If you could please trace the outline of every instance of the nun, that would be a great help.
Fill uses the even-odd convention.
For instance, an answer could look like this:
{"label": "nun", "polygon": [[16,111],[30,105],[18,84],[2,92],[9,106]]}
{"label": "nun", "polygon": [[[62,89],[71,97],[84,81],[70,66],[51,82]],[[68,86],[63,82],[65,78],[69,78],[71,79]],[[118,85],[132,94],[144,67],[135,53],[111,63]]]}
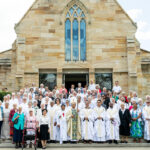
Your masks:
{"label": "nun", "polygon": [[128,143],[128,137],[130,136],[130,132],[131,120],[131,116],[129,111],[130,110],[125,108],[125,103],[121,103],[119,113],[120,121],[120,125],[119,130],[120,128],[119,132],[120,130],[121,139],[121,143]]}

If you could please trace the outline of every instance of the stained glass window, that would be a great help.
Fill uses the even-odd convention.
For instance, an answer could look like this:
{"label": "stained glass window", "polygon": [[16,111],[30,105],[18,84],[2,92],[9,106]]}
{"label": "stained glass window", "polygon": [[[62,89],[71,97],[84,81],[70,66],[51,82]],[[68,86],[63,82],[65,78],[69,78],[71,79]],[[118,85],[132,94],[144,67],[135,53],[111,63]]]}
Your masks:
{"label": "stained glass window", "polygon": [[86,23],[84,19],[82,19],[80,23],[80,60],[85,61],[86,59]]}
{"label": "stained glass window", "polygon": [[72,8],[70,8],[70,14],[72,15],[74,11],[74,9]]}
{"label": "stained glass window", "polygon": [[78,16],[80,16],[81,10],[79,7],[77,10]]}
{"label": "stained glass window", "polygon": [[70,61],[71,59],[71,23],[69,19],[67,19],[65,25],[65,50],[66,48],[65,56],[66,58],[65,59],[66,61]]}
{"label": "stained glass window", "polygon": [[84,18],[85,16],[83,12],[82,11],[81,17]]}
{"label": "stained glass window", "polygon": [[[85,61],[86,59],[86,24],[85,15],[83,11],[79,6],[75,4],[69,10],[66,15],[65,28],[65,60],[68,61]],[[80,53],[80,57],[79,59],[79,55]]]}
{"label": "stained glass window", "polygon": [[73,60],[76,61],[78,60],[79,54],[79,49],[78,42],[79,44],[78,33],[78,23],[77,19],[74,19],[73,24]]}
{"label": "stained glass window", "polygon": [[70,17],[69,13],[67,13],[66,18],[69,18]]}
{"label": "stained glass window", "polygon": [[77,5],[74,5],[73,8],[76,9],[77,7]]}

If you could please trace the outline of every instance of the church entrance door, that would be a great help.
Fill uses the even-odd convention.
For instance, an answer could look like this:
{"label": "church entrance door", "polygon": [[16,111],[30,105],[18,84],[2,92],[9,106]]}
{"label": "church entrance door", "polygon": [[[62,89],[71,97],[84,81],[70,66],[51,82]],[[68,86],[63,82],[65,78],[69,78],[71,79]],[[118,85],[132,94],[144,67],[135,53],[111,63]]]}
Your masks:
{"label": "church entrance door", "polygon": [[88,85],[89,77],[89,75],[87,74],[64,74],[64,78],[63,76],[64,80],[65,86],[67,89],[68,91],[70,89],[72,84],[76,85],[75,86],[76,89],[78,87],[78,83],[81,83],[83,88],[84,87],[87,85]]}

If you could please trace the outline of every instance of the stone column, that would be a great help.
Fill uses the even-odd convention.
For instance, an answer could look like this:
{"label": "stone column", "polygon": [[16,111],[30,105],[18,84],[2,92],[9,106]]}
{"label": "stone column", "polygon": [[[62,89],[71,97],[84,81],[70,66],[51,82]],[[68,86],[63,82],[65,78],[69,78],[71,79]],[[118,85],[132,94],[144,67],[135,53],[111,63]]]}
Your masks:
{"label": "stone column", "polygon": [[25,59],[26,43],[26,39],[23,37],[18,34],[20,34],[18,30],[16,28],[16,33],[18,36],[16,42],[17,49],[16,50],[16,57],[17,55],[16,59],[16,63],[17,61],[16,66],[16,73],[15,71],[16,77],[16,90],[21,89],[19,88],[23,88],[24,84],[24,77],[25,63]]}
{"label": "stone column", "polygon": [[90,81],[93,80],[95,84],[95,68],[89,68],[89,83],[90,85]]}
{"label": "stone column", "polygon": [[143,77],[141,65],[141,57],[140,46],[137,53],[136,52],[137,58],[137,82],[138,92],[138,96],[142,98],[145,98],[144,94],[142,93],[144,93],[143,90],[143,85],[142,87],[143,81]]}
{"label": "stone column", "polygon": [[134,37],[127,37],[127,54],[128,70],[128,88],[130,92],[130,90],[138,92],[137,81],[137,61],[136,52],[135,41]]}
{"label": "stone column", "polygon": [[58,68],[57,71],[57,84],[58,88],[61,88],[62,83],[62,79],[63,75],[62,68]]}

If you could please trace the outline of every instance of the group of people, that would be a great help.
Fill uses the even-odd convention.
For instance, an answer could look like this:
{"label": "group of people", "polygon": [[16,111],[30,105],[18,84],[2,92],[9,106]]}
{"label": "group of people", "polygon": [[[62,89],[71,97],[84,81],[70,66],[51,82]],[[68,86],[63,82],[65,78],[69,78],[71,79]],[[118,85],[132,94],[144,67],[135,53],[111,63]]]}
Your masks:
{"label": "group of people", "polygon": [[[105,86],[101,92],[100,86],[95,84],[92,80],[88,87],[83,88],[80,82],[77,88],[73,84],[69,90],[66,89],[64,84],[59,90],[56,86],[51,92],[48,87],[41,84],[39,88],[34,86],[34,84],[30,87],[26,86],[24,89],[20,89],[19,93],[12,93],[12,95],[8,95],[4,96],[3,102],[0,100],[0,135],[3,140],[12,139],[12,142],[16,144],[16,148],[20,147],[21,145],[23,133],[24,128],[27,128],[26,135],[33,135],[37,134],[38,142],[41,143],[43,149],[45,149],[47,142],[59,142],[60,144],[69,142],[74,143],[82,142],[86,143],[90,143],[94,142],[99,143],[105,143],[105,142],[118,144],[119,140],[122,143],[128,143],[128,138],[130,135],[133,139],[133,142],[141,142],[142,137],[150,144],[150,98],[149,94],[144,101],[138,97],[137,93],[131,91],[127,97],[126,94],[119,85],[117,80],[111,92]],[[32,148],[33,141],[27,141],[28,146]]]}

